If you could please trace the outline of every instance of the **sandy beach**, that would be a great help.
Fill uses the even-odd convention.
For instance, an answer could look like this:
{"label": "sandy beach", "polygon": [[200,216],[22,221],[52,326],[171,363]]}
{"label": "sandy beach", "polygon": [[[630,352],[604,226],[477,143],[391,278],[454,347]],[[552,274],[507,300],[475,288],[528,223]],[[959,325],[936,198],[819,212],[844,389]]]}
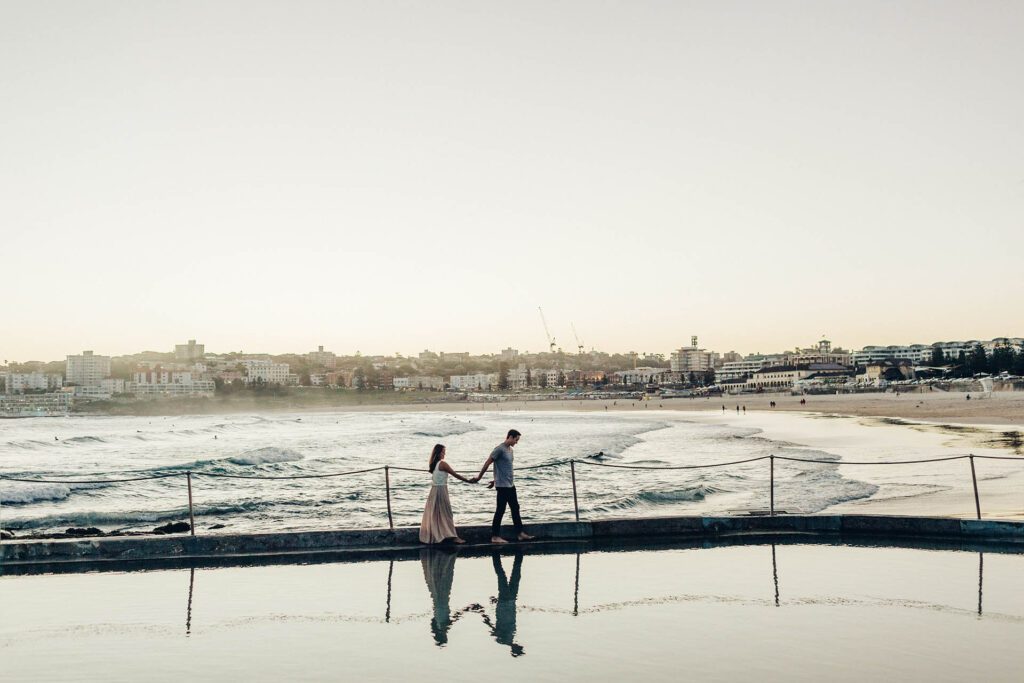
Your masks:
{"label": "sandy beach", "polygon": [[[793,412],[891,418],[951,423],[1017,427],[1024,427],[1024,392],[999,392],[984,396],[972,394],[969,401],[966,394],[932,392],[895,395],[891,393],[805,396],[806,404],[800,405],[801,396],[770,394],[689,399],[685,398],[638,400],[545,400],[486,402],[452,402],[424,404],[370,404],[340,407],[344,411],[499,411],[518,410],[541,411],[549,410],[564,411],[629,411],[657,409],[681,411],[721,411],[736,413],[737,406],[748,411]],[[769,406],[771,401],[776,401],[776,407]]]}

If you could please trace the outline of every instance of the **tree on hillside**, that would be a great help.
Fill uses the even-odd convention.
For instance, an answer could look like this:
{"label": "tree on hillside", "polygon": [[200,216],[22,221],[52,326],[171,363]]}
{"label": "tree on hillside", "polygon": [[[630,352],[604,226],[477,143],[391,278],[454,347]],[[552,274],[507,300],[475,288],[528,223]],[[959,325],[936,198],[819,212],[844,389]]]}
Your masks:
{"label": "tree on hillside", "polygon": [[987,356],[983,347],[978,343],[972,350],[968,361],[971,374],[981,373],[989,371],[989,365]]}
{"label": "tree on hillside", "polygon": [[946,359],[941,347],[935,345],[932,349],[930,364],[933,366],[938,367],[946,365]]}

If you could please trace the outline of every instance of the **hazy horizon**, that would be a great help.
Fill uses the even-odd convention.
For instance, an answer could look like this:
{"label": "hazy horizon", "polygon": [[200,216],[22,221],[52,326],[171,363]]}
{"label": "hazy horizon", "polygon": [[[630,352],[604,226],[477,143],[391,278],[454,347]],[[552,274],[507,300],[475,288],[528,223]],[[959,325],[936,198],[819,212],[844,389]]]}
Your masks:
{"label": "hazy horizon", "polygon": [[542,305],[553,334],[567,354],[576,350],[572,322],[587,349],[668,353],[698,335],[704,349],[770,353],[828,338],[846,348],[1020,335],[1024,202],[1024,100],[1019,71],[1024,61],[1024,4],[999,2],[467,3],[7,2],[0,11],[0,84],[5,95],[0,176],[5,284],[0,360],[57,360],[87,348],[108,356],[168,349],[193,337],[213,352],[304,353],[321,344],[337,353],[496,352],[507,346],[538,352],[547,346],[537,307]]}

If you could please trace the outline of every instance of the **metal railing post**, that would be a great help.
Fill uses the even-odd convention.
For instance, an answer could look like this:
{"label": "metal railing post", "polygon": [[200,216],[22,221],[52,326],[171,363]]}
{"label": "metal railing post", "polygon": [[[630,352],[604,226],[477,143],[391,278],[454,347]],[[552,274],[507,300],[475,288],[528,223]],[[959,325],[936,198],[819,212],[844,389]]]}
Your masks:
{"label": "metal railing post", "polygon": [[390,482],[389,473],[389,466],[384,466],[385,476],[387,509],[389,524],[389,528],[393,531],[394,529],[391,504]]}
{"label": "metal railing post", "polygon": [[974,456],[972,453],[969,457],[971,470],[977,518],[979,521],[982,517],[980,507],[980,501],[977,482],[974,460]]}
{"label": "metal railing post", "polygon": [[188,491],[189,506],[190,526],[190,533],[194,538],[195,534],[195,527],[193,503],[191,472],[186,472]]}
{"label": "metal railing post", "polygon": [[577,489],[575,469],[575,460],[570,460],[572,484],[575,519],[576,523],[580,521],[578,503]]}
{"label": "metal railing post", "polygon": [[774,455],[769,455],[770,463],[770,516],[774,516],[775,513],[774,508]]}

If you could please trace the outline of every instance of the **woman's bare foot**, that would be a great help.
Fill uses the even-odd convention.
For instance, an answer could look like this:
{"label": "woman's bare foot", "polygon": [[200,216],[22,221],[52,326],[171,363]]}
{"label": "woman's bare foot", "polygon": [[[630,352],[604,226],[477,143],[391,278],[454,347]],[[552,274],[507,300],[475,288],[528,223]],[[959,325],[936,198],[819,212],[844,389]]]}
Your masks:
{"label": "woman's bare foot", "polygon": [[509,542],[504,539],[498,536],[492,536],[491,539],[491,543],[496,544],[506,544]]}
{"label": "woman's bare foot", "polygon": [[452,542],[456,544],[465,544],[466,542],[465,540],[460,537],[456,537],[452,539]]}

